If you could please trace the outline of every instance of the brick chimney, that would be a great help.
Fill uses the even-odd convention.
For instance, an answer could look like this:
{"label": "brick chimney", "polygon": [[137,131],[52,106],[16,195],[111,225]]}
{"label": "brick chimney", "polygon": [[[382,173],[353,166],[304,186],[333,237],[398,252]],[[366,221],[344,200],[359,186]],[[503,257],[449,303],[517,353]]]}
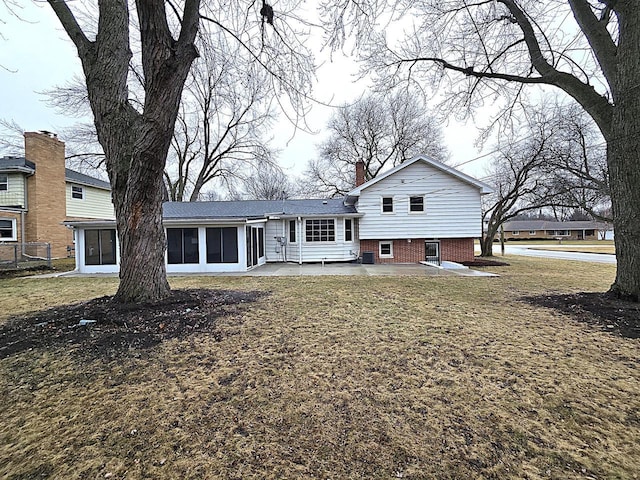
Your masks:
{"label": "brick chimney", "polygon": [[357,187],[365,183],[365,166],[364,162],[359,160],[355,164],[355,186]]}
{"label": "brick chimney", "polygon": [[61,224],[66,218],[65,148],[64,143],[58,140],[56,134],[45,131],[39,132],[25,132],[25,158],[36,165],[36,173],[27,179],[27,192],[28,212],[25,220],[25,241],[30,242],[43,242],[52,243],[52,257],[62,257],[67,255],[66,247],[72,243],[72,235],[70,230]]}

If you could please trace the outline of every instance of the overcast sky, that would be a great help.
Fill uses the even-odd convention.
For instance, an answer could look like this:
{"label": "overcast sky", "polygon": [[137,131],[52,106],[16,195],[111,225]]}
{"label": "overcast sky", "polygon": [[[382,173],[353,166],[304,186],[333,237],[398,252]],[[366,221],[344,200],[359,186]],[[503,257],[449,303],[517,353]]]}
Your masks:
{"label": "overcast sky", "polygon": [[[50,7],[45,3],[24,2],[24,7],[20,14],[22,21],[2,11],[0,18],[0,118],[15,121],[27,131],[44,130],[57,131],[78,121],[58,114],[46,104],[45,99],[39,92],[61,85],[75,75],[81,75],[81,67],[75,49],[66,36]],[[316,105],[307,120],[311,129],[319,133],[314,135],[300,131],[294,132],[294,127],[283,121],[274,130],[275,146],[281,150],[280,163],[286,170],[301,173],[309,159],[315,156],[315,146],[322,138],[324,126],[331,114],[332,108]],[[316,98],[336,105],[353,100],[366,89],[366,83],[355,84],[353,75],[358,68],[353,60],[337,55],[331,63],[326,52],[319,52],[317,62],[325,62],[318,72],[318,81],[314,93]],[[473,126],[463,126],[452,121],[443,127],[445,143],[451,154],[451,165],[457,165],[480,155],[473,145],[477,132]],[[484,176],[485,160],[471,162],[459,168],[467,173],[479,177]]]}

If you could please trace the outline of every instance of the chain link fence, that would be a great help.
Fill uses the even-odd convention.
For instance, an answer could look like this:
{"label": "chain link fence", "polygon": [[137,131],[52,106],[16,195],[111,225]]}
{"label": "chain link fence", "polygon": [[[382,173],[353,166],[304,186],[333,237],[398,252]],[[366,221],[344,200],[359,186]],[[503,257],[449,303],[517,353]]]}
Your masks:
{"label": "chain link fence", "polygon": [[0,243],[0,270],[22,269],[39,266],[44,266],[51,267],[51,245],[48,243],[12,243],[10,244]]}

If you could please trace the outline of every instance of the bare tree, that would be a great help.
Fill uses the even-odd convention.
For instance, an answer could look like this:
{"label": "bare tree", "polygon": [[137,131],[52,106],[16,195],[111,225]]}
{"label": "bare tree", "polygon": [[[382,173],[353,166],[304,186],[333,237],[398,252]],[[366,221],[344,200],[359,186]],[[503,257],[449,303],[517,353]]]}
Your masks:
{"label": "bare tree", "polygon": [[365,169],[365,180],[369,180],[377,176],[381,171],[397,165],[418,154],[425,154],[442,161],[448,156],[442,140],[441,132],[433,116],[419,101],[416,97],[402,91],[397,93],[371,94],[351,104],[347,104],[338,109],[328,123],[329,137],[319,145],[319,158],[310,162],[306,171],[307,180],[319,192],[329,196],[343,195],[354,187],[354,174],[356,162],[363,161]]}
{"label": "bare tree", "polygon": [[[105,162],[111,185],[120,247],[120,283],[115,299],[122,302],[151,301],[166,297],[170,292],[164,263],[165,239],[162,223],[163,174],[185,82],[192,63],[198,56],[195,41],[202,20],[240,42],[256,61],[271,73],[271,82],[282,82],[284,91],[292,92],[293,104],[301,104],[310,72],[300,52],[306,52],[305,48],[296,49],[291,47],[295,34],[285,21],[277,22],[270,15],[271,25],[264,25],[261,6],[255,3],[249,7],[234,1],[218,5],[215,1],[185,0],[180,6],[163,0],[135,0],[135,13],[130,12],[128,0],[111,0],[98,3],[94,25],[83,25],[77,9],[74,13],[67,2],[47,0],[77,49],[82,65],[98,138],[106,156]],[[141,76],[136,80],[144,86],[139,99],[130,90],[130,63],[139,50]]]}
{"label": "bare tree", "polygon": [[165,176],[169,199],[173,201],[196,201],[200,199],[203,189],[216,178],[240,176],[250,165],[267,161],[272,154],[267,141],[263,138],[274,118],[272,107],[273,92],[269,86],[268,74],[257,65],[233,39],[230,41],[219,33],[207,38],[201,51],[202,55],[195,63],[188,79],[177,120]]}
{"label": "bare tree", "polygon": [[507,221],[529,211],[538,210],[556,203],[558,195],[563,194],[556,189],[557,185],[553,180],[553,164],[556,160],[555,155],[554,143],[557,139],[557,126],[536,115],[524,131],[526,141],[510,141],[500,146],[498,154],[491,165],[490,182],[494,187],[494,192],[483,198],[483,223],[486,229],[481,240],[481,256],[492,256],[493,242],[501,226]]}
{"label": "bare tree", "polygon": [[[408,80],[422,84],[449,86],[448,107],[456,110],[473,108],[508,99],[505,118],[513,118],[512,114],[525,85],[547,85],[557,87],[575,99],[594,120],[607,143],[607,159],[617,255],[617,276],[609,292],[621,297],[638,301],[640,294],[640,211],[640,104],[640,1],[584,0],[551,1],[525,0],[493,0],[469,2],[463,0],[377,1],[331,0],[322,4],[325,24],[329,31],[328,41],[334,47],[342,43],[351,25],[366,46],[363,53],[370,67],[381,73],[381,80],[388,85]],[[375,33],[375,22],[390,11],[412,14],[414,29],[395,45],[388,45],[385,36]]]}
{"label": "bare tree", "polygon": [[243,198],[261,200],[281,200],[291,198],[295,196],[296,188],[295,183],[291,181],[289,176],[277,165],[265,163],[254,168],[242,183]]}
{"label": "bare tree", "polygon": [[611,222],[611,205],[608,168],[606,160],[606,145],[602,137],[591,119],[587,117],[583,111],[574,107],[556,107],[556,113],[559,123],[559,127],[556,144],[554,150],[554,172],[553,179],[556,184],[556,189],[563,193],[557,197],[557,205],[585,214],[592,218],[606,222]]}

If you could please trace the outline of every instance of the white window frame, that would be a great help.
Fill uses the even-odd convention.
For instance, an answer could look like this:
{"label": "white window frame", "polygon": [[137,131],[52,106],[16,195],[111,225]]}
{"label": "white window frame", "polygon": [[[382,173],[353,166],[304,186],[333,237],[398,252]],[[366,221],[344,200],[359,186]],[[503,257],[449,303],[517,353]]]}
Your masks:
{"label": "white window frame", "polygon": [[[304,220],[303,226],[304,224],[303,238],[305,244],[335,244],[337,240],[338,236],[337,228],[338,222],[337,224],[336,218],[309,218]],[[314,241],[313,239],[309,240],[307,233],[307,226],[308,222],[316,222],[316,221],[320,222],[320,236],[322,232],[322,221],[333,222],[333,239],[321,240]],[[329,236],[327,232],[327,237]]]}
{"label": "white window frame", "polygon": [[[298,243],[298,238],[299,234],[298,229],[297,227],[298,223],[296,219],[288,219],[287,222],[287,234],[286,241],[291,245],[297,245]],[[291,235],[292,231],[294,235],[294,241],[291,241]],[[293,230],[291,227],[293,222]]]}
{"label": "white window frame", "polygon": [[[395,204],[394,197],[392,196],[381,196],[380,210],[382,215],[390,215],[395,213]],[[391,200],[391,211],[385,212],[384,209],[384,199],[386,198],[390,198]]]}
{"label": "white window frame", "polygon": [[[410,195],[408,198],[408,213],[411,214],[424,214],[426,210],[426,206],[425,195]],[[411,208],[411,199],[414,198],[422,198],[422,210],[416,211],[412,211]]]}
{"label": "white window frame", "polygon": [[[79,200],[83,200],[85,199],[84,190],[85,192],[84,187],[83,187],[79,185],[71,185],[71,198],[74,199]],[[76,197],[75,194],[79,193],[78,192],[74,192],[74,189],[79,189],[80,197]]]}
{"label": "white window frame", "polygon": [[0,220],[6,221],[9,220],[11,221],[12,235],[9,239],[9,237],[0,237],[0,242],[5,241],[17,241],[17,222],[15,218],[5,217],[0,217]]}
{"label": "white window frame", "polygon": [[514,236],[518,236],[520,235],[520,231],[518,230],[514,231],[512,231],[512,235]]}
{"label": "white window frame", "polygon": [[534,236],[536,235],[536,231],[534,230],[530,230],[529,233],[530,236]]}
{"label": "white window frame", "polygon": [[[394,258],[393,251],[393,241],[379,241],[379,258]],[[390,254],[383,254],[382,251],[382,246],[384,245],[388,245],[390,246],[389,251],[390,249]]]}
{"label": "white window frame", "polygon": [[[7,192],[9,189],[9,175],[7,174],[0,174],[0,192]],[[4,176],[4,180],[2,180],[3,178]]]}
{"label": "white window frame", "polygon": [[[355,223],[353,218],[344,218],[343,225],[343,232],[344,242],[347,243],[353,243],[354,239],[355,232],[354,231],[354,223]],[[351,239],[347,240],[346,236],[347,232],[347,222],[348,220],[351,224],[350,232],[351,234]]]}

